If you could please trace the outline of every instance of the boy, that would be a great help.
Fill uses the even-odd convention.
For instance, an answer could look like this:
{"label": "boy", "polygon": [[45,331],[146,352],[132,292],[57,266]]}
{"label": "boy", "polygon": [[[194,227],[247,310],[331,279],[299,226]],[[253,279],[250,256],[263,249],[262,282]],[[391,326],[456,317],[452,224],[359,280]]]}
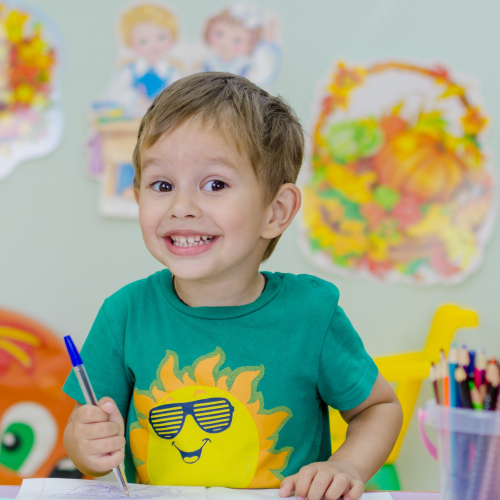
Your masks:
{"label": "boy", "polygon": [[[70,375],[64,390],[77,401],[65,433],[65,446],[80,471],[93,476],[105,475],[125,457],[128,481],[156,484],[270,488],[280,486],[280,495],[312,500],[346,498],[357,500],[363,492],[363,485],[386,460],[398,436],[402,418],[400,406],[389,384],[383,379],[338,303],[337,287],[317,278],[259,271],[259,264],[269,256],[300,207],[300,192],[294,183],[302,162],[304,142],[302,129],[291,107],[243,78],[226,73],[201,73],[184,78],[166,89],[154,102],[143,119],[134,155],[136,200],[139,204],[141,229],[147,248],[167,269],[125,287],[104,302],[81,353],[100,402],[100,407],[86,406],[74,377]],[[346,441],[331,457],[327,404],[339,409],[349,424]]]}

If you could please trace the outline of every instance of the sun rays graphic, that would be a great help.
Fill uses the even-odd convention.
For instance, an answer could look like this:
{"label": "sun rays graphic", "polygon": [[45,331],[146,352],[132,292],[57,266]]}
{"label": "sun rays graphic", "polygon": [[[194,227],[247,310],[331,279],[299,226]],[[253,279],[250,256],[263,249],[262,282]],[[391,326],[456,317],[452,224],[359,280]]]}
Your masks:
{"label": "sun rays graphic", "polygon": [[190,366],[180,369],[177,353],[168,350],[157,371],[157,377],[148,390],[134,390],[134,403],[138,421],[131,425],[130,443],[138,481],[144,484],[159,484],[205,486],[221,486],[237,488],[278,488],[293,448],[287,446],[276,451],[275,447],[281,429],[292,416],[292,411],[282,406],[265,411],[262,394],[257,391],[257,386],[264,373],[264,367],[243,367],[233,370],[229,368],[219,369],[224,362],[225,353],[219,347],[215,351],[199,358]]}

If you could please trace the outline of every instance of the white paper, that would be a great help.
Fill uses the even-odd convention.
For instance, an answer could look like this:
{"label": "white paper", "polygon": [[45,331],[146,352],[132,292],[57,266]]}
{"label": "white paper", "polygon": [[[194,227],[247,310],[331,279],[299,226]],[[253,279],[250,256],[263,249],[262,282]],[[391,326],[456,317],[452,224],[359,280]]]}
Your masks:
{"label": "white paper", "polygon": [[391,494],[387,492],[369,492],[371,493],[366,493],[362,496],[360,500],[393,500],[393,498]]}
{"label": "white paper", "polygon": [[[16,499],[21,500],[103,500],[122,498],[128,498],[116,483],[98,481],[66,479],[45,478],[47,479],[24,479],[19,493]],[[129,484],[130,499],[158,499],[208,500],[205,487],[159,486],[151,486],[136,484]]]}
{"label": "white paper", "polygon": [[[244,489],[237,490],[228,488],[218,487],[212,487],[207,489],[207,496],[209,500],[231,500],[235,499],[240,500],[262,500],[279,498],[279,489],[248,490]],[[292,496],[288,498],[294,498],[294,494]]]}
{"label": "white paper", "polygon": [[[104,500],[122,498],[128,498],[116,483],[92,480],[63,479],[49,478],[37,478],[35,479],[24,479],[19,493],[15,500]],[[166,486],[152,486],[128,483],[130,498],[146,500],[153,499],[161,500],[165,499],[194,500],[263,500],[279,498],[279,489],[272,489],[252,490],[217,487],[208,488],[200,487]],[[363,494],[360,500],[394,500],[388,492],[371,492]],[[293,494],[290,498],[296,498]]]}

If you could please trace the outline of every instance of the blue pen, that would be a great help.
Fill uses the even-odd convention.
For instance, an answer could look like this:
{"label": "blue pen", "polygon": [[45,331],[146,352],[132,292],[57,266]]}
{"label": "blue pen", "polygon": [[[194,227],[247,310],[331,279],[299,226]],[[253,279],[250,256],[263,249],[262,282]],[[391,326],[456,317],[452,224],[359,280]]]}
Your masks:
{"label": "blue pen", "polygon": [[[85,399],[86,403],[91,405],[98,406],[98,402],[79,353],[70,336],[69,335],[64,337],[64,339],[73,367],[74,372],[76,376]],[[113,470],[122,489],[126,494],[128,498],[129,495],[129,489],[126,481],[124,472],[121,465],[117,465]]]}

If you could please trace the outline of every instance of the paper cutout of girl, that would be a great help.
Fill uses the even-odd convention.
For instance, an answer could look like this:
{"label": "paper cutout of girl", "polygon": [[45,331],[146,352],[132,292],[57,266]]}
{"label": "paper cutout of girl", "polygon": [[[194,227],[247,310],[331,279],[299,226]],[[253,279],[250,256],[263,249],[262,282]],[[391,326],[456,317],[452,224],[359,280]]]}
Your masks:
{"label": "paper cutout of girl", "polygon": [[281,68],[283,57],[283,49],[278,40],[277,19],[265,15],[264,11],[257,5],[244,1],[239,0],[234,2],[228,7],[207,21],[204,33],[204,40],[209,51],[203,62],[202,71],[220,71],[233,73],[247,78],[262,87],[267,87],[275,81]]}
{"label": "paper cutout of girl", "polygon": [[178,22],[175,16],[163,6],[152,4],[143,4],[132,8],[124,13],[120,21],[119,30],[126,48],[131,52],[132,59],[119,69],[113,78],[102,100],[94,105],[94,110],[100,115],[104,115],[110,118],[140,118],[144,114],[154,98],[170,84],[181,78],[180,65],[169,57],[170,53],[178,38]]}

